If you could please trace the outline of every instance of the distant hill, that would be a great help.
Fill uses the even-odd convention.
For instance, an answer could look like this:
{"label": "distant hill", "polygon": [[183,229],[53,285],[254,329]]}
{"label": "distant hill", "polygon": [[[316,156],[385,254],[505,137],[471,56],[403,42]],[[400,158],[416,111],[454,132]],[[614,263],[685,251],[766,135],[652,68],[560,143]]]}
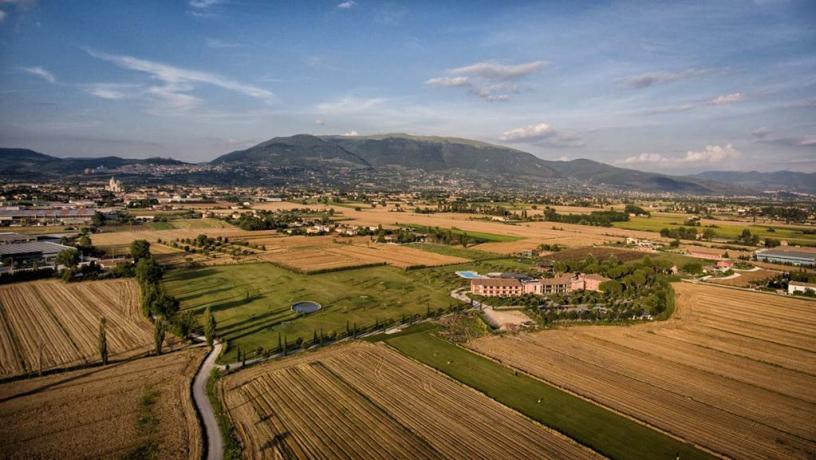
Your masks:
{"label": "distant hill", "polygon": [[86,169],[93,169],[99,167],[111,169],[133,164],[177,165],[188,164],[181,161],[169,158],[127,159],[113,156],[92,158],[61,158],[40,153],[29,149],[11,148],[0,148],[0,177],[19,178],[32,178],[80,174]]}
{"label": "distant hill", "polygon": [[747,188],[762,190],[781,190],[789,192],[816,193],[816,173],[805,173],[789,171],[764,172],[752,171],[747,172],[731,171],[707,171],[694,176],[702,179],[737,185]]}
{"label": "distant hill", "polygon": [[[218,157],[203,168],[183,172],[163,180],[182,180],[199,184],[265,185],[302,184],[374,184],[397,188],[406,184],[438,183],[451,179],[487,188],[501,187],[518,188],[533,187],[555,189],[577,185],[585,185],[635,191],[696,194],[739,193],[757,189],[780,188],[784,184],[797,184],[797,191],[814,187],[813,175],[784,176],[797,173],[741,173],[713,172],[692,176],[672,176],[617,167],[586,159],[567,161],[547,161],[520,150],[462,138],[388,134],[369,136],[320,136],[300,134],[287,137],[277,137],[246,149],[231,152]],[[0,177],[11,179],[29,179],[63,177],[82,174],[87,169],[105,168],[101,171],[139,164],[170,165],[188,165],[183,162],[167,158],[129,159],[116,157],[88,158],[60,158],[25,149],[0,149]],[[733,174],[749,174],[739,181]],[[756,177],[765,177],[763,182]]]}
{"label": "distant hill", "polygon": [[386,134],[373,136],[323,136],[301,135],[275,138],[244,150],[229,153],[214,160],[212,164],[220,164],[268,166],[272,164],[280,166],[296,166],[314,169],[342,165],[358,168],[379,168],[397,167],[430,172],[450,172],[471,173],[484,176],[503,176],[538,181],[546,178],[578,181],[645,191],[662,191],[682,193],[710,193],[722,191],[723,187],[700,179],[669,176],[620,168],[589,160],[576,160],[565,162],[543,160],[529,153],[506,147],[460,138],[420,136],[401,134]]}

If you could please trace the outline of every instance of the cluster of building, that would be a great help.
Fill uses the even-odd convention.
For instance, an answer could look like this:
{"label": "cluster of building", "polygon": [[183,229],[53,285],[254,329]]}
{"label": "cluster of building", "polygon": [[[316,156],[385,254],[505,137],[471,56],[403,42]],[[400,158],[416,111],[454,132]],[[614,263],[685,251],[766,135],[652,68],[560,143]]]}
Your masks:
{"label": "cluster of building", "polygon": [[755,252],[756,259],[764,262],[803,266],[816,266],[816,248],[785,246],[781,246],[770,249],[759,250]]}
{"label": "cluster of building", "polygon": [[550,278],[537,278],[516,274],[498,274],[491,276],[471,279],[471,285],[470,292],[477,295],[488,297],[516,297],[529,294],[538,295],[563,294],[581,290],[594,291],[600,291],[600,285],[609,279],[597,274],[570,273]]}
{"label": "cluster of building", "polygon": [[60,236],[56,235],[46,235],[36,236],[7,232],[0,234],[0,272],[31,268],[37,266],[55,265],[57,256],[61,251],[72,248],[58,243]]}

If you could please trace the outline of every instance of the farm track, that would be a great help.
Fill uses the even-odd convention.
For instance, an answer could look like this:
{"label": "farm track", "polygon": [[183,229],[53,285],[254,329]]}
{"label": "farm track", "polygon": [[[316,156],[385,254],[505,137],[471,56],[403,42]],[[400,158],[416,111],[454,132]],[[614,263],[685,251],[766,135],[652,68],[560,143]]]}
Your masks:
{"label": "farm track", "polygon": [[19,283],[0,287],[0,325],[3,329],[0,339],[0,377],[9,377],[42,370],[86,364],[97,360],[99,322],[102,317],[107,319],[108,345],[112,359],[148,350],[152,341],[152,326],[142,315],[137,304],[138,290],[133,280],[119,280],[97,281],[68,284],[55,280]]}
{"label": "farm track", "polygon": [[245,454],[250,458],[451,458],[588,458],[596,456],[593,452],[456,382],[383,346],[356,342],[265,364],[225,377],[221,387],[227,409],[245,446]]}
{"label": "farm track", "polygon": [[813,384],[816,367],[816,322],[812,319],[816,303],[796,299],[758,294],[711,286],[683,283],[674,285],[678,296],[675,317],[669,321],[628,327],[577,327],[512,337],[479,339],[468,345],[475,350],[609,407],[714,451],[737,458],[810,458],[816,454],[816,389]]}

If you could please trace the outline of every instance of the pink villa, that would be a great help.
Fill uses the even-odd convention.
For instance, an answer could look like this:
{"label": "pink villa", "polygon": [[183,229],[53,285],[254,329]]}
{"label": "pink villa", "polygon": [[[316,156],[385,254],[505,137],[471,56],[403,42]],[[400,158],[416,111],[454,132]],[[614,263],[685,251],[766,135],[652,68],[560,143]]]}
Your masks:
{"label": "pink villa", "polygon": [[536,279],[530,278],[484,278],[472,279],[470,292],[477,295],[488,297],[515,297],[530,294],[540,295],[561,294],[582,290],[600,291],[600,284],[610,279],[594,274],[585,275],[581,274],[566,274],[557,277]]}

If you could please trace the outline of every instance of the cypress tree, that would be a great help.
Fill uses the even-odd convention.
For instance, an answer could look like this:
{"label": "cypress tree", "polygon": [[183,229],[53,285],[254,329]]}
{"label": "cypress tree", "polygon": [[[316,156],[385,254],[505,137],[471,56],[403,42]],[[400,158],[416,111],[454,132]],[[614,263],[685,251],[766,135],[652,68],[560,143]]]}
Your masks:
{"label": "cypress tree", "polygon": [[154,324],[155,328],[154,332],[154,336],[155,350],[157,355],[162,355],[162,348],[164,340],[165,334],[165,323],[163,318],[157,318]]}
{"label": "cypress tree", "polygon": [[277,349],[279,352],[283,349],[282,344],[281,335],[279,331],[278,333],[278,345]]}
{"label": "cypress tree", "polygon": [[317,331],[315,330],[313,330],[313,337],[312,344],[315,345],[317,344],[318,340]]}
{"label": "cypress tree", "polygon": [[100,321],[100,325],[98,342],[98,346],[100,355],[103,365],[108,365],[108,351],[106,331],[106,318],[102,317]]}
{"label": "cypress tree", "polygon": [[216,332],[216,321],[214,317],[211,312],[210,307],[207,308],[205,315],[205,337],[208,344],[211,348],[213,346]]}
{"label": "cypress tree", "polygon": [[285,335],[283,338],[283,342],[282,353],[285,357],[287,353],[287,341]]}

